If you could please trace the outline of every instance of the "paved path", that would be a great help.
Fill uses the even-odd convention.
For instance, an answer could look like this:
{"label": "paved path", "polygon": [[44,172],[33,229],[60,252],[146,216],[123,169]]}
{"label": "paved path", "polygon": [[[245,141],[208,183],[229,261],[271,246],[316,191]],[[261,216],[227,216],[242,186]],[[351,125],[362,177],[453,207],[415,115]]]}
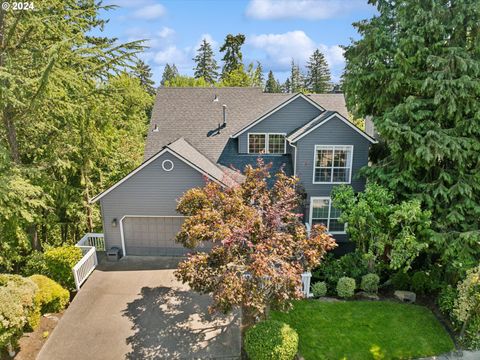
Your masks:
{"label": "paved path", "polygon": [[210,316],[207,310],[210,300],[208,296],[201,296],[190,291],[173,277],[173,269],[167,269],[175,266],[175,262],[162,259],[126,258],[117,263],[104,263],[93,273],[74,300],[42,349],[37,360],[64,360],[174,359],[238,359],[240,352],[239,314],[227,316]]}

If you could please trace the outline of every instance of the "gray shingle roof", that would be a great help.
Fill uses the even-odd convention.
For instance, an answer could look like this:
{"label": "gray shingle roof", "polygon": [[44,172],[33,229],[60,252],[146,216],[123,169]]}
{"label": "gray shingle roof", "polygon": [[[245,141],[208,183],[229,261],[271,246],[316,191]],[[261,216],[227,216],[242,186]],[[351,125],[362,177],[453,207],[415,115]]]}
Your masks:
{"label": "gray shingle roof", "polygon": [[345,98],[342,93],[325,93],[323,94],[307,94],[308,97],[320,105],[327,110],[335,111],[343,116],[348,119],[349,118],[348,111],[346,107]]}
{"label": "gray shingle roof", "polygon": [[335,111],[330,111],[328,110],[323,113],[319,116],[308,123],[302,126],[291,133],[287,135],[287,140],[292,141],[296,138],[300,136],[309,130],[313,127],[321,122],[327,118],[331,115],[335,113]]}
{"label": "gray shingle roof", "polygon": [[[263,93],[260,88],[160,88],[157,93],[144,152],[144,161],[155,154],[168,144],[182,137],[209,160],[216,163],[225,147],[230,136],[295,95],[297,94],[282,94]],[[310,94],[309,97],[327,110],[335,110],[343,115],[347,113],[343,94]],[[218,132],[218,127],[223,121],[222,104],[227,105],[227,126]],[[158,132],[151,131],[158,125]],[[216,95],[219,101],[213,101]]]}
{"label": "gray shingle roof", "polygon": [[[234,133],[246,125],[289,98],[295,94],[264,94],[260,88],[159,88],[153,109],[149,132],[147,138],[144,156],[145,161],[156,153],[164,146],[182,137],[213,162],[216,162],[229,138]],[[227,104],[227,126],[218,133],[218,127],[223,121],[222,104]],[[153,132],[156,123],[159,132]],[[216,95],[219,101],[213,101]]]}
{"label": "gray shingle roof", "polygon": [[207,158],[197,150],[183,138],[179,138],[165,147],[171,150],[178,155],[196,166],[205,173],[209,175],[216,180],[224,184],[229,186],[234,185],[237,181],[232,178],[233,174],[222,169]]}

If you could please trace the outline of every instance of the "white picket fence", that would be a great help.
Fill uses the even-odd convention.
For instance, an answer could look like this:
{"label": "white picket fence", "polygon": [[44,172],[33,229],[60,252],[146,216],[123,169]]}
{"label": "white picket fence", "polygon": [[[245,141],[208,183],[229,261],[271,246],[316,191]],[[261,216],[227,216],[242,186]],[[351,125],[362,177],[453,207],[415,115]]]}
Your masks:
{"label": "white picket fence", "polygon": [[80,290],[81,285],[86,281],[88,277],[94,270],[98,264],[98,261],[96,253],[97,250],[101,251],[105,250],[104,234],[98,233],[86,233],[82,238],[75,246],[79,247],[82,251],[83,255],[82,259],[75,265],[72,269],[76,287],[77,291]]}

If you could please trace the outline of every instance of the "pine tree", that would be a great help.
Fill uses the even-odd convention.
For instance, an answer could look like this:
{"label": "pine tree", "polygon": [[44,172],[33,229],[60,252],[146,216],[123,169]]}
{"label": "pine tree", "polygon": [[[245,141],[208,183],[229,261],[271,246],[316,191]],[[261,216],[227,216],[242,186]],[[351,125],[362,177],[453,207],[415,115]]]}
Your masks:
{"label": "pine tree", "polygon": [[242,60],[243,56],[241,51],[241,47],[245,41],[245,35],[241,34],[234,35],[228,34],[226,38],[224,43],[220,49],[220,52],[224,52],[225,54],[223,58],[224,64],[222,71],[221,78],[224,79],[227,75],[234,70],[238,69],[242,64]]}
{"label": "pine tree", "polygon": [[304,87],[304,79],[300,70],[299,64],[295,64],[294,60],[292,58],[291,64],[290,87],[289,92],[295,93],[298,92],[302,91]]}
{"label": "pine tree", "polygon": [[291,93],[291,85],[290,80],[288,77],[285,82],[282,86],[282,92],[287,93]]}
{"label": "pine tree", "polygon": [[442,268],[447,268],[450,274],[463,274],[465,269],[474,265],[480,258],[480,233],[479,229],[480,207],[480,59],[480,8],[477,0],[465,0],[445,1],[441,0],[423,1],[410,0],[401,2],[375,1],[379,14],[371,19],[354,24],[362,37],[346,48],[345,55],[347,62],[344,78],[344,88],[349,106],[355,117],[371,116],[377,131],[385,142],[386,152],[366,173],[371,180],[379,182],[393,190],[399,199],[421,198],[424,207],[432,211],[433,228],[436,232],[430,249],[440,256]]}
{"label": "pine tree", "polygon": [[275,78],[273,72],[270,70],[268,74],[268,75],[265,87],[265,92],[268,93],[279,93],[282,91],[279,83]]}
{"label": "pine tree", "polygon": [[257,61],[257,66],[255,69],[253,63],[250,63],[248,67],[247,74],[250,80],[250,84],[247,86],[258,87],[263,87],[263,71],[261,63]]}
{"label": "pine tree", "polygon": [[164,71],[162,75],[161,85],[164,86],[166,81],[172,81],[172,79],[179,75],[178,71],[174,63],[171,67],[168,63],[165,65]]}
{"label": "pine tree", "polygon": [[331,88],[331,80],[330,71],[324,55],[319,49],[316,49],[309,59],[307,63],[307,75],[305,81],[306,88],[310,91],[314,93],[323,93],[328,92]]}
{"label": "pine tree", "polygon": [[195,61],[196,65],[194,69],[194,78],[202,78],[206,81],[211,84],[215,83],[218,77],[218,68],[219,68],[215,59],[213,51],[210,42],[209,44],[205,38],[202,42],[197,52],[197,54],[193,60]]}
{"label": "pine tree", "polygon": [[139,79],[142,86],[150,95],[155,95],[156,89],[155,91],[154,82],[152,79],[152,74],[150,66],[143,61],[142,60],[138,60],[135,65],[135,67],[132,72],[132,75]]}

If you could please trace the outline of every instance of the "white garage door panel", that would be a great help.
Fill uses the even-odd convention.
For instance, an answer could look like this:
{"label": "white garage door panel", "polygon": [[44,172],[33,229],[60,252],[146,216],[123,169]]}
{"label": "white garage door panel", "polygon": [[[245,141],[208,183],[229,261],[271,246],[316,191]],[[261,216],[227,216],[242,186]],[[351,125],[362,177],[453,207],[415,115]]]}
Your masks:
{"label": "white garage door panel", "polygon": [[180,229],[184,219],[183,217],[126,217],[123,221],[124,238],[127,255],[139,255],[168,256],[181,256],[191,251],[175,241],[175,237]]}

